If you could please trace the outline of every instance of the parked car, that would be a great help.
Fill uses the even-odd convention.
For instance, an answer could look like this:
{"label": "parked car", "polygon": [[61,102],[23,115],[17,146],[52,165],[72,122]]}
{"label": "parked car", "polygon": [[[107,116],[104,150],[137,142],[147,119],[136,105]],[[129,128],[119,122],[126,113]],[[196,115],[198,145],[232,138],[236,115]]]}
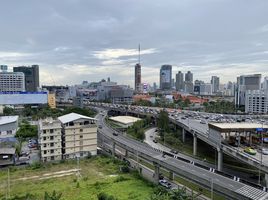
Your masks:
{"label": "parked car", "polygon": [[244,152],[249,154],[252,155],[256,155],[257,151],[256,153],[256,150],[250,147],[248,147],[244,149]]}

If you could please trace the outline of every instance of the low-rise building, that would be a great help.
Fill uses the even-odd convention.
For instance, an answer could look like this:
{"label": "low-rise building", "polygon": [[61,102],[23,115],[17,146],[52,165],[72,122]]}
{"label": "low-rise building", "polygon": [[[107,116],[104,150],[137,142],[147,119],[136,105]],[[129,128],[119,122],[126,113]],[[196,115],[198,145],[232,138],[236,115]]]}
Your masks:
{"label": "low-rise building", "polygon": [[58,118],[61,122],[62,124],[62,153],[63,159],[74,158],[78,156],[83,157],[85,157],[89,155],[96,155],[97,153],[97,128],[96,119],[78,114],[74,113],[70,113],[70,114],[65,115]]}
{"label": "low-rise building", "polygon": [[1,116],[0,119],[0,138],[13,137],[14,137],[18,128],[18,116]]}
{"label": "low-rise building", "polygon": [[255,113],[264,114],[268,113],[268,91],[262,90],[247,90],[246,92],[245,108],[245,112],[248,113]]}
{"label": "low-rise building", "polygon": [[39,127],[38,125],[39,131],[39,141],[41,153],[41,159],[43,162],[57,160],[61,160],[62,158],[62,135],[61,133],[62,129],[61,122],[58,120],[53,120],[51,117],[50,119],[42,120],[39,121]]}

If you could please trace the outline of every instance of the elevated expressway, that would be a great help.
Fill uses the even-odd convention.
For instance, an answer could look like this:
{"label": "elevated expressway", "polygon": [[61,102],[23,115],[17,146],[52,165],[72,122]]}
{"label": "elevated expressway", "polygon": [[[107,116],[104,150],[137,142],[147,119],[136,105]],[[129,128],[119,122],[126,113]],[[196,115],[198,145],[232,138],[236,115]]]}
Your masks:
{"label": "elevated expressway", "polygon": [[[185,136],[186,132],[192,134],[193,138],[193,155],[195,156],[197,152],[197,138],[205,142],[210,145],[216,149],[217,149],[218,155],[218,163],[217,167],[218,171],[222,171],[223,160],[223,156],[222,154],[224,153],[232,157],[259,169],[265,173],[266,174],[268,174],[268,159],[261,162],[261,159],[256,158],[258,157],[251,156],[247,154],[241,150],[237,148],[226,145],[220,142],[216,142],[212,138],[210,134],[209,129],[207,124],[202,124],[199,122],[193,119],[189,119],[181,120],[183,119],[178,120],[172,117],[169,117],[170,122],[177,125],[177,126],[182,128],[182,141],[185,141]],[[144,113],[131,110],[125,110],[121,108],[114,108],[106,107],[106,109],[110,110],[114,110],[119,112],[126,113],[126,112],[131,113],[138,115],[147,115],[157,118],[157,115],[153,115],[149,113]]]}
{"label": "elevated expressway", "polygon": [[112,155],[115,155],[115,150],[116,146],[125,149],[126,154],[126,158],[129,152],[153,164],[155,168],[154,173],[154,178],[157,183],[159,179],[159,172],[161,167],[167,170],[172,174],[176,174],[187,179],[207,188],[213,187],[213,190],[220,194],[224,195],[228,199],[235,199],[239,200],[250,199],[263,200],[268,198],[267,188],[257,187],[253,187],[234,178],[224,176],[208,169],[203,168],[199,166],[196,166],[194,162],[180,158],[175,155],[174,156],[170,155],[163,156],[163,152],[156,151],[156,150],[146,144],[127,137],[120,134],[117,136],[113,135],[114,130],[107,126],[104,121],[106,114],[102,114],[97,116],[99,125],[103,126],[98,131],[98,141],[101,141],[103,137],[107,139],[111,142],[112,150]]}

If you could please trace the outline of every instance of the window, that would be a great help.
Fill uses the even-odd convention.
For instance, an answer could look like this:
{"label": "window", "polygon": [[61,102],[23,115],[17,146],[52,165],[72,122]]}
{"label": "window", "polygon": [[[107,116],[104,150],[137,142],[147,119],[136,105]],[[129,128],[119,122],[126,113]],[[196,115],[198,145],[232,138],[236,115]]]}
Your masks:
{"label": "window", "polygon": [[89,123],[89,121],[86,121],[85,120],[84,125],[88,125]]}
{"label": "window", "polygon": [[50,140],[53,140],[54,138],[54,136],[50,136]]}
{"label": "window", "polygon": [[46,137],[43,137],[44,142],[46,139]]}
{"label": "window", "polygon": [[54,145],[54,143],[50,143],[50,147],[53,147]]}
{"label": "window", "polygon": [[44,144],[43,147],[46,148],[47,146],[47,144]]}
{"label": "window", "polygon": [[51,156],[51,160],[55,160],[54,156]]}
{"label": "window", "polygon": [[54,150],[50,150],[50,153],[53,154],[54,152]]}
{"label": "window", "polygon": [[74,126],[74,123],[73,122],[69,122],[69,126]]}
{"label": "window", "polygon": [[44,150],[44,154],[47,154],[47,152],[48,151]]}
{"label": "window", "polygon": [[46,130],[43,130],[44,135],[46,132]]}
{"label": "window", "polygon": [[55,131],[52,129],[50,129],[50,133],[53,133]]}
{"label": "window", "polygon": [[80,138],[83,138],[83,135],[80,135]]}
{"label": "window", "polygon": [[80,129],[80,132],[83,132],[83,129]]}

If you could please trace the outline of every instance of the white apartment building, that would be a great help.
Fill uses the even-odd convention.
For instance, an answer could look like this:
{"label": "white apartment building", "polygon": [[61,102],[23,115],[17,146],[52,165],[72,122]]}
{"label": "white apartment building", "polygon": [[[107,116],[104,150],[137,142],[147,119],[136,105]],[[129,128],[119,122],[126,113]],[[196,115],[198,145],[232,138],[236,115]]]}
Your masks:
{"label": "white apartment building", "polygon": [[56,160],[61,160],[62,158],[62,142],[61,133],[62,129],[61,122],[58,120],[53,120],[52,118],[44,120],[40,120],[39,123],[38,130],[39,128],[39,141],[41,152],[41,160],[44,162]]}
{"label": "white apartment building", "polygon": [[44,162],[48,161],[65,159],[69,159],[79,157],[85,157],[89,155],[97,155],[97,128],[96,119],[78,114],[74,113],[69,114],[58,117],[58,120],[46,120],[40,121],[39,126],[39,139],[41,147],[41,158]]}
{"label": "white apartment building", "polygon": [[246,93],[245,108],[245,112],[248,113],[256,113],[263,114],[268,113],[268,90],[247,90]]}
{"label": "white apartment building", "polygon": [[62,153],[63,159],[74,158],[78,156],[81,157],[85,157],[89,155],[89,154],[94,155],[98,154],[97,153],[97,128],[96,119],[78,114],[74,113],[71,113],[57,118],[61,121],[63,129],[62,136]]}
{"label": "white apartment building", "polygon": [[25,76],[23,72],[0,72],[0,92],[21,92],[25,91]]}

